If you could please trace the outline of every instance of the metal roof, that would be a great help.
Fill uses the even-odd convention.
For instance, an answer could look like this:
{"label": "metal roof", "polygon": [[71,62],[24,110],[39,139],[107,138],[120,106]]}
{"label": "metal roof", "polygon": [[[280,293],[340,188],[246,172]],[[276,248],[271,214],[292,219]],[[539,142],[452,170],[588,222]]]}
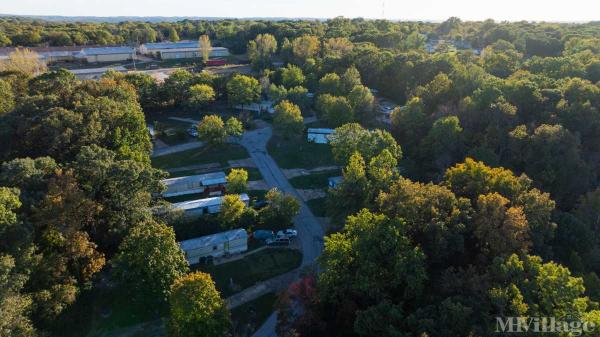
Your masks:
{"label": "metal roof", "polygon": [[240,239],[247,239],[249,234],[243,229],[236,229],[211,235],[205,236],[179,242],[181,249],[185,251],[190,250],[206,247],[209,247]]}
{"label": "metal roof", "polygon": [[[217,206],[221,205],[223,197],[219,195],[218,197],[214,197],[202,199],[186,201],[172,204],[172,208],[183,210],[185,211],[197,209]],[[249,202],[249,198],[247,194],[244,193],[240,195],[241,200],[245,202]]]}
{"label": "metal roof", "polygon": [[120,54],[133,54],[135,51],[135,49],[131,47],[103,47],[101,48],[86,48],[82,49],[81,54],[86,55],[99,55]]}
{"label": "metal roof", "polygon": [[193,182],[201,182],[201,184],[205,186],[218,184],[222,184],[226,183],[226,174],[223,172],[213,172],[211,173],[173,178],[162,180],[162,181],[167,187],[170,186],[180,184],[185,184]]}
{"label": "metal roof", "polygon": [[[143,45],[146,49],[151,50],[177,49],[198,49],[200,44],[199,41],[180,41],[178,42],[165,42],[151,43],[147,43]],[[228,48],[220,47],[212,47],[211,50],[225,50]]]}
{"label": "metal roof", "polygon": [[309,133],[316,134],[332,134],[336,131],[334,129],[326,128],[308,128],[307,132]]}

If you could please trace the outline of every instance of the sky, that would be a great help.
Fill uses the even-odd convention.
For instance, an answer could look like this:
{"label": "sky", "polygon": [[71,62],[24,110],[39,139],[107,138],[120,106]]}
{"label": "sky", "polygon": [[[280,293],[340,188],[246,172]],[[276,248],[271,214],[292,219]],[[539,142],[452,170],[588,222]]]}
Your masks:
{"label": "sky", "polygon": [[404,1],[400,0],[221,0],[0,0],[0,14],[35,15],[86,16],[186,16],[209,17],[277,17],[331,18],[336,16],[409,20],[423,20],[442,21],[451,16],[456,16],[464,20],[482,20],[491,18],[497,21],[585,21],[600,20],[600,0],[435,0]]}

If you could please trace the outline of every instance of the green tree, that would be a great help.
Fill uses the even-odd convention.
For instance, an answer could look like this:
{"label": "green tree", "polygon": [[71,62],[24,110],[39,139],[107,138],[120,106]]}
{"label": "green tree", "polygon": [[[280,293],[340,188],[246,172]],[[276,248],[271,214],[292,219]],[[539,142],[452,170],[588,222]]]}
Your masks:
{"label": "green tree", "polygon": [[361,85],[358,85],[351,89],[348,95],[348,100],[354,112],[356,119],[363,121],[369,121],[373,120],[374,116],[375,99],[369,88]]}
{"label": "green tree", "polygon": [[172,42],[178,42],[180,39],[176,29],[174,27],[170,27],[169,29],[168,36],[168,40]]}
{"label": "green tree", "polygon": [[300,62],[304,63],[309,59],[315,57],[319,50],[320,45],[318,37],[309,35],[304,35],[297,38],[292,41],[292,46],[293,54]]}
{"label": "green tree", "polygon": [[188,105],[192,107],[203,107],[210,103],[214,101],[215,97],[215,92],[213,88],[209,85],[205,84],[197,84],[190,87],[189,90]]}
{"label": "green tree", "polygon": [[340,126],[344,124],[352,122],[354,119],[354,112],[347,98],[339,96],[333,96],[329,94],[318,95],[316,106],[318,110],[329,125],[336,126]]}
{"label": "green tree", "polygon": [[305,81],[305,77],[303,73],[301,68],[291,64],[289,64],[284,68],[280,68],[280,72],[282,83],[286,88],[290,88],[303,85]]}
{"label": "green tree", "polygon": [[178,69],[171,74],[163,83],[160,87],[161,100],[169,105],[178,106],[186,102],[188,90],[191,82],[193,78],[192,74],[186,70]]}
{"label": "green tree", "polygon": [[209,36],[206,34],[204,34],[199,37],[199,50],[203,61],[206,62],[209,60],[212,49],[211,41]]}
{"label": "green tree", "polygon": [[237,227],[246,207],[245,203],[241,199],[240,195],[236,194],[229,194],[222,197],[222,202],[218,216],[222,227],[224,228],[231,229]]}
{"label": "green tree", "polygon": [[0,116],[11,111],[15,105],[15,99],[12,87],[11,87],[10,83],[0,79]]}
{"label": "green tree", "polygon": [[276,129],[280,130],[284,135],[295,134],[300,134],[304,129],[304,120],[301,114],[300,108],[296,105],[286,100],[284,100],[275,106],[275,111],[273,119],[273,123]]}
{"label": "green tree", "polygon": [[216,289],[214,282],[209,274],[199,272],[195,272],[181,277],[175,281],[171,289],[171,293],[169,297],[170,313],[167,323],[167,330],[170,337],[221,337],[226,335],[230,327],[230,315],[225,303]]}
{"label": "green tree", "polygon": [[345,71],[340,78],[340,90],[343,95],[348,95],[356,86],[360,86],[362,85],[360,73],[356,67],[352,66]]}
{"label": "green tree", "polygon": [[[426,279],[425,256],[418,247],[414,247],[410,241],[404,234],[404,223],[400,221],[392,221],[383,215],[375,214],[363,209],[356,215],[348,218],[343,232],[333,234],[325,238],[325,247],[320,261],[322,268],[318,282],[318,291],[321,301],[325,302],[329,310],[343,310],[349,316],[340,324],[352,331],[355,327],[364,332],[364,324],[359,324],[365,317],[357,311],[373,309],[383,299],[390,299],[401,308],[408,299],[418,297],[422,290]],[[375,322],[373,328],[382,324]],[[351,319],[357,314],[357,320]]]}
{"label": "green tree", "polygon": [[247,190],[248,178],[248,174],[247,170],[243,169],[237,169],[233,168],[227,176],[227,191],[234,194],[245,193]]}
{"label": "green tree", "polygon": [[228,99],[231,105],[244,105],[252,103],[257,101],[260,97],[261,89],[259,81],[252,77],[247,76],[243,75],[235,75],[227,84]]}
{"label": "green tree", "polygon": [[424,107],[421,99],[417,97],[413,97],[407,103],[405,107],[394,109],[391,114],[392,132],[395,138],[402,146],[407,155],[408,156],[415,158],[420,150],[419,145],[420,142],[426,135],[430,124],[428,119],[424,112]]}
{"label": "green tree", "polygon": [[531,244],[528,232],[528,223],[522,208],[518,206],[509,207],[509,200],[497,193],[482,195],[478,196],[476,211],[474,217],[474,234],[478,241],[477,244],[480,252],[491,258],[498,256],[505,256],[514,253],[527,253]]}
{"label": "green tree", "polygon": [[249,42],[248,47],[248,54],[251,61],[254,66],[259,69],[264,69],[269,67],[271,63],[272,56],[276,53],[277,49],[277,42],[274,36],[270,34],[259,34],[254,40]]}
{"label": "green tree", "polygon": [[225,129],[228,135],[230,136],[239,138],[243,135],[244,129],[242,122],[238,119],[234,117],[230,117],[225,123]]}
{"label": "green tree", "polygon": [[292,196],[281,192],[275,188],[269,190],[265,196],[267,206],[261,209],[259,213],[260,222],[268,226],[282,229],[292,224],[292,219],[299,214],[300,208],[299,202]]}
{"label": "green tree", "polygon": [[373,130],[364,129],[359,123],[350,123],[335,129],[335,133],[331,137],[332,154],[337,162],[342,165],[346,165],[350,157],[357,151],[366,161],[370,161],[373,157],[378,155],[386,148],[389,152],[398,161],[402,156],[402,150],[393,137],[389,132],[377,129]]}
{"label": "green tree", "polygon": [[335,73],[328,73],[322,77],[319,81],[319,86],[318,86],[320,94],[329,94],[335,96],[339,96],[343,94],[342,87],[342,83],[340,77]]}
{"label": "green tree", "polygon": [[202,120],[198,126],[199,138],[204,141],[211,145],[219,145],[224,143],[227,138],[228,134],[223,121],[220,116],[214,115],[208,115],[204,116]]}
{"label": "green tree", "polygon": [[368,206],[371,196],[371,188],[367,177],[366,166],[364,159],[357,151],[349,159],[348,164],[343,171],[343,180],[335,189],[330,189],[328,199],[328,210],[332,217],[335,221],[342,222],[347,216],[355,213]]}
{"label": "green tree", "polygon": [[398,163],[396,158],[391,154],[389,150],[385,149],[379,154],[371,159],[368,166],[368,176],[376,190],[386,190],[398,174]]}
{"label": "green tree", "polygon": [[183,253],[176,241],[173,229],[155,221],[149,221],[135,226],[119,246],[119,251],[113,260],[116,277],[131,293],[138,301],[160,305],[167,302],[173,282],[188,272],[188,266]]}

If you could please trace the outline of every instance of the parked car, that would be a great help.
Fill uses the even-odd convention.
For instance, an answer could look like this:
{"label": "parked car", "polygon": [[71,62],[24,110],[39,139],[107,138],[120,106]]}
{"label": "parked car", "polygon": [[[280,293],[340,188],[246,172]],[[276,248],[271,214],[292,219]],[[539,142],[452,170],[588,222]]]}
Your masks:
{"label": "parked car", "polygon": [[295,238],[299,235],[298,234],[297,230],[293,229],[287,229],[282,232],[290,238],[290,239]]}
{"label": "parked car", "polygon": [[282,238],[268,239],[264,242],[269,246],[286,246],[290,244],[290,239],[285,237],[280,237]]}
{"label": "parked car", "polygon": [[297,237],[297,231],[293,229],[287,229],[285,230],[281,230],[277,232],[276,237],[277,238],[287,238],[291,240],[292,239]]}
{"label": "parked car", "polygon": [[188,134],[192,137],[198,137],[199,135],[198,130],[194,127],[191,128],[187,130]]}
{"label": "parked car", "polygon": [[267,206],[267,202],[264,200],[258,200],[253,203],[253,208],[258,210],[259,209],[263,208]]}
{"label": "parked car", "polygon": [[257,230],[253,232],[253,237],[258,240],[265,240],[272,239],[274,238],[274,234],[273,231],[265,230]]}

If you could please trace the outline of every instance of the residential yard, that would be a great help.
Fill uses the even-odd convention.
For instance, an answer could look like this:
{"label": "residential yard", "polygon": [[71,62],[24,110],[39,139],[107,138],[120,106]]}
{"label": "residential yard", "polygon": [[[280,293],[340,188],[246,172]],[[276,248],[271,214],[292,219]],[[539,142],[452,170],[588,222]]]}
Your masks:
{"label": "residential yard", "polygon": [[103,336],[110,335],[110,332],[145,322],[155,320],[166,314],[166,308],[149,308],[145,305],[133,302],[127,289],[113,288],[95,288],[81,294],[76,303],[63,314],[56,321],[61,332],[61,336],[68,337],[97,336]]}
{"label": "residential yard", "polygon": [[[215,266],[213,265],[200,265],[195,269],[210,273],[216,283],[217,289],[220,290],[224,298],[244,289],[252,286],[257,283],[285,273],[299,267],[302,260],[302,253],[292,249],[283,248],[279,249],[269,249],[263,250],[245,257],[239,260]],[[233,280],[234,288],[230,287]]]}
{"label": "residential yard", "polygon": [[266,146],[269,153],[281,168],[285,169],[298,168],[313,168],[321,166],[330,166],[336,164],[332,155],[330,145],[326,144],[320,144],[308,143],[305,136],[297,137],[291,137],[287,139],[279,135],[273,135]]}
{"label": "residential yard", "polygon": [[317,199],[313,199],[306,202],[307,206],[311,209],[312,213],[317,217],[325,217],[327,216],[326,211],[327,210],[326,203],[326,198],[319,198]]}
{"label": "residential yard", "polygon": [[326,171],[303,176],[300,176],[289,179],[290,184],[295,188],[300,189],[309,189],[328,188],[328,178],[338,176],[342,173],[338,170],[333,170],[331,171]]}
{"label": "residential yard", "polygon": [[274,293],[268,293],[254,300],[244,304],[232,310],[231,314],[234,330],[234,336],[251,336],[266,320],[274,310],[274,306],[277,300],[277,295]]}
{"label": "residential yard", "polygon": [[228,160],[244,159],[249,158],[249,154],[241,145],[235,144],[226,144],[216,147],[203,147],[180,152],[158,157],[152,158],[152,165],[156,168],[162,169],[182,167],[186,166],[213,163],[218,163],[224,167],[228,167]]}

